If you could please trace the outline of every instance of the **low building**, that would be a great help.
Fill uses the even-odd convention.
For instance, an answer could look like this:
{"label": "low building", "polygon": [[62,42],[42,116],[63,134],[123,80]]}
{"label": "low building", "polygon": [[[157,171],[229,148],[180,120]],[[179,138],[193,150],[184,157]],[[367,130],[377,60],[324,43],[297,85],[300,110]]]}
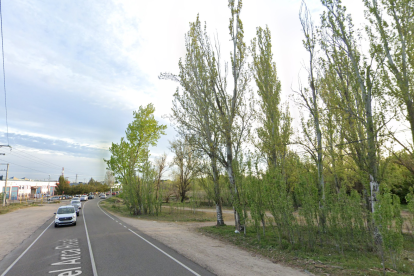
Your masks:
{"label": "low building", "polygon": [[[50,196],[54,195],[55,188],[58,182],[54,181],[44,181],[22,180],[15,180],[15,178],[12,180],[8,180],[7,183],[6,198],[9,199],[14,200],[22,198],[41,198],[43,194],[43,196],[50,195]],[[0,180],[0,192],[4,193],[5,184],[5,180]]]}

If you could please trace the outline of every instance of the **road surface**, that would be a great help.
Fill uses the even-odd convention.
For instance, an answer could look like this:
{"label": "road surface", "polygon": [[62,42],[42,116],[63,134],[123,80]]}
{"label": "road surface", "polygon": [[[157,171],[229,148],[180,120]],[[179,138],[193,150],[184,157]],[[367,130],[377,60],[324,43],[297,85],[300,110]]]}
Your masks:
{"label": "road surface", "polygon": [[14,276],[31,275],[54,275],[61,276],[84,275],[104,276],[123,275],[213,275],[213,274],[164,245],[144,234],[113,216],[108,214],[98,206],[99,199],[94,199],[83,203],[80,215],[77,219],[77,226],[54,227],[54,215],[29,238],[4,258],[0,263],[0,275]]}

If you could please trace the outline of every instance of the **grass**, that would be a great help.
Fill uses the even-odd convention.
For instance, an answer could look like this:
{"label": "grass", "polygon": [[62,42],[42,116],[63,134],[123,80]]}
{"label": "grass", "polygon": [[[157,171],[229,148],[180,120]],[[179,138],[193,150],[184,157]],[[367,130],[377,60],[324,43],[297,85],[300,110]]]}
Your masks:
{"label": "grass", "polygon": [[21,209],[30,207],[39,206],[39,204],[37,203],[14,203],[7,205],[3,207],[1,204],[0,209],[0,215],[15,211]]}
{"label": "grass", "polygon": [[164,207],[158,215],[153,215],[143,214],[138,216],[132,215],[130,213],[126,206],[123,203],[122,199],[116,197],[112,197],[105,200],[101,201],[100,206],[107,210],[115,213],[122,216],[126,217],[130,217],[142,219],[146,219],[154,221],[182,222],[216,222],[216,214],[213,212],[194,212],[190,210],[182,210],[174,208],[166,209]]}
{"label": "grass", "polygon": [[[278,236],[268,227],[266,235],[259,240],[252,226],[247,228],[246,235],[234,233],[234,226],[225,226],[221,227],[211,226],[198,229],[200,232],[221,240],[229,242],[235,245],[248,250],[255,254],[261,255],[266,257],[275,263],[280,263],[292,267],[300,268],[319,275],[383,275],[383,271],[380,258],[378,254],[364,250],[358,244],[354,244],[353,249],[349,248],[342,253],[339,253],[335,246],[318,245],[312,250],[305,250],[296,245],[293,246],[286,241],[286,243],[282,242],[283,246],[279,246]],[[414,240],[413,236],[405,235],[404,251],[398,265],[398,275],[414,275]],[[397,274],[388,260],[385,264],[387,275]]]}

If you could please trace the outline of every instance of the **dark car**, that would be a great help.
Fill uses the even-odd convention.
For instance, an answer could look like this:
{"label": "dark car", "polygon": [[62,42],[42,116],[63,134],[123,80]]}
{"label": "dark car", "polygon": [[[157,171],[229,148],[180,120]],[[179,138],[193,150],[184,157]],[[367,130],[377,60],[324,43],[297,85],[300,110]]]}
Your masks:
{"label": "dark car", "polygon": [[94,199],[94,194],[93,196],[92,194],[88,196],[88,199]]}
{"label": "dark car", "polygon": [[77,217],[78,216],[79,216],[80,209],[79,211],[80,208],[81,210],[81,203],[79,199],[76,199],[71,201],[71,205],[75,207]]}

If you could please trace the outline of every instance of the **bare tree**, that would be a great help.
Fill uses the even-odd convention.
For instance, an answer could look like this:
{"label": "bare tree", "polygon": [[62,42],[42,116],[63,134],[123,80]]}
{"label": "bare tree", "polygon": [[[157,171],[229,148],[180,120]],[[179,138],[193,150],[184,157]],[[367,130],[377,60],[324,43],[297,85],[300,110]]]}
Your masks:
{"label": "bare tree", "polygon": [[112,188],[115,182],[115,178],[113,172],[110,170],[106,170],[104,181],[105,185],[110,186],[108,187]]}
{"label": "bare tree", "polygon": [[199,175],[201,162],[200,158],[193,146],[189,143],[188,138],[185,138],[181,140],[180,139],[170,142],[170,149],[174,154],[173,160],[170,166],[174,166],[176,169],[173,173],[176,179],[177,192],[182,203],[186,198],[186,194],[190,189],[193,182],[195,178]]}

